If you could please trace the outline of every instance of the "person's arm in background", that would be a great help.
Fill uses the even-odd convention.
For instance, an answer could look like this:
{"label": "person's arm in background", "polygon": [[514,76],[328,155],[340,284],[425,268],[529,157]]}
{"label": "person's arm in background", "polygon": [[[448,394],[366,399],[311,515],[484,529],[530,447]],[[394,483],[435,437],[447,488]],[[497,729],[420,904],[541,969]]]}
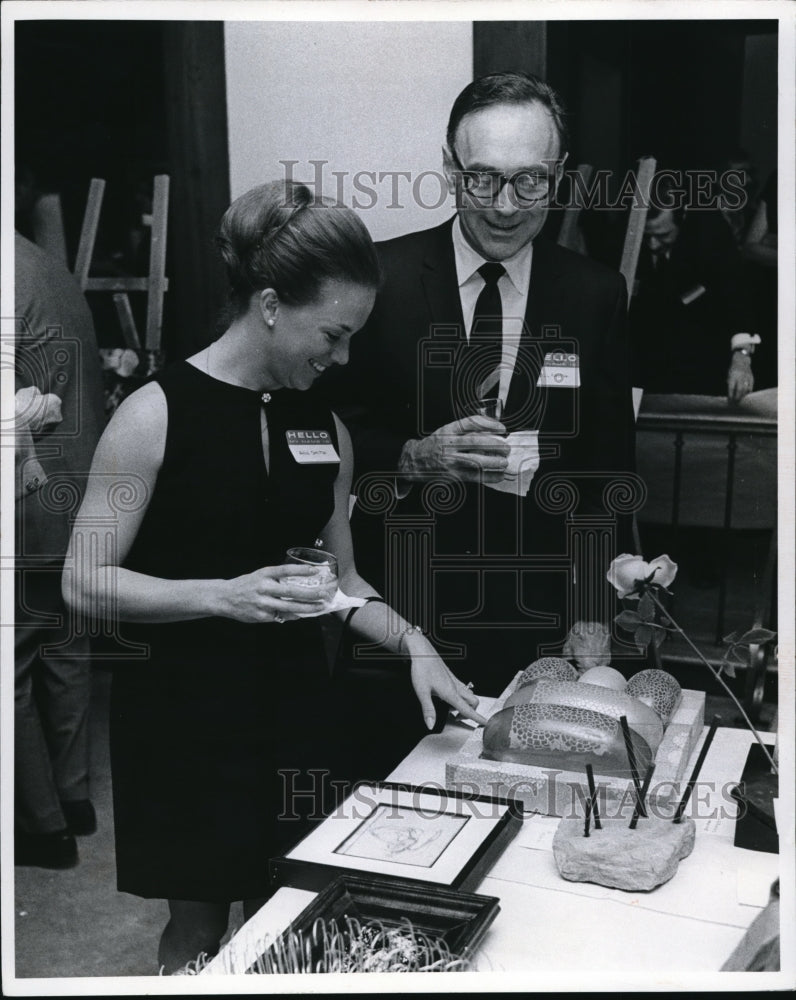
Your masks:
{"label": "person's arm in background", "polygon": [[755,331],[756,323],[748,277],[728,225],[719,213],[708,212],[701,215],[699,254],[697,265],[705,276],[704,283],[708,290],[711,311],[715,318],[706,329],[706,333],[713,337],[717,365],[726,365],[727,400],[731,404],[736,404],[754,389],[753,355],[760,338]]}
{"label": "person's arm in background", "polygon": [[745,259],[765,266],[776,267],[778,259],[777,248],[777,234],[769,231],[767,218],[768,212],[767,203],[762,199],[758,205],[749,227],[743,248],[743,255]]}
{"label": "person's arm in background", "polygon": [[756,344],[760,342],[760,336],[739,332],[732,337],[731,344],[731,358],[727,377],[728,395],[728,401],[733,404],[737,404],[754,389],[754,378],[752,358]]}
{"label": "person's arm in background", "polygon": [[28,386],[17,389],[15,396],[15,497],[17,501],[35,492],[43,486],[47,480],[47,474],[37,456],[35,437],[47,427],[53,426],[61,422],[62,418],[60,398],[50,393],[42,394],[36,386]]}

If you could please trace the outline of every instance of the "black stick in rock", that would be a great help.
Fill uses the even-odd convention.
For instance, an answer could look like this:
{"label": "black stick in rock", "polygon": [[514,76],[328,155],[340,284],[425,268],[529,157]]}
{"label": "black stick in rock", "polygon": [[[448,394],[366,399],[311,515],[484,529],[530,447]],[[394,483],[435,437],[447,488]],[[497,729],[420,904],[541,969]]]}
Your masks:
{"label": "black stick in rock", "polygon": [[640,814],[640,809],[645,808],[644,804],[646,799],[651,781],[655,768],[655,763],[653,762],[648,767],[640,793],[640,797],[634,810],[629,829],[636,829],[637,824]]}
{"label": "black stick in rock", "polygon": [[591,764],[586,764],[586,770],[590,795],[591,809],[594,820],[595,828],[599,830],[602,829],[598,808],[597,796],[597,792],[594,779],[593,769]]}
{"label": "black stick in rock", "polygon": [[591,809],[592,803],[590,798],[586,803],[585,819],[584,828],[584,837],[590,837],[590,825]]}
{"label": "black stick in rock", "polygon": [[[636,794],[637,804],[641,798],[641,786],[630,733],[627,718],[624,714],[620,719],[622,729],[633,783]],[[646,811],[642,803],[639,807],[641,816],[646,818]]]}
{"label": "black stick in rock", "polygon": [[701,769],[722,717],[715,715],[711,722],[710,728],[700,752],[682,798],[679,803],[674,815],[673,822],[680,823],[685,809],[691,795]]}

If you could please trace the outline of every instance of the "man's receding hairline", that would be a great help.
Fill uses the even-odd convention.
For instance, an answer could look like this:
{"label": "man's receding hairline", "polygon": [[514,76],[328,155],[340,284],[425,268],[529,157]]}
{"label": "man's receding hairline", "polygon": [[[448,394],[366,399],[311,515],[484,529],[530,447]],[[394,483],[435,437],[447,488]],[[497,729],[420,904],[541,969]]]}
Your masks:
{"label": "man's receding hairline", "polygon": [[513,99],[505,98],[483,107],[474,108],[465,112],[457,124],[453,137],[453,144],[457,142],[459,132],[463,124],[471,117],[503,107],[539,106],[546,114],[549,120],[558,145],[557,156],[562,155],[563,137],[558,127],[553,111],[539,97]]}

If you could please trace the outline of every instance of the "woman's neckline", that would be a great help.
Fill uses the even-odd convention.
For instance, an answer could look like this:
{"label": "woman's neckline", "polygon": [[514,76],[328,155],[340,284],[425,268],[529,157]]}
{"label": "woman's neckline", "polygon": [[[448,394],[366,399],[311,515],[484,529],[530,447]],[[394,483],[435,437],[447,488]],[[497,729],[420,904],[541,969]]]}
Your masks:
{"label": "woman's neckline", "polygon": [[193,371],[212,381],[218,385],[233,389],[260,397],[267,396],[271,397],[275,393],[280,391],[279,389],[269,390],[258,389],[245,386],[230,382],[211,374],[195,363],[186,358],[184,363],[190,367]]}

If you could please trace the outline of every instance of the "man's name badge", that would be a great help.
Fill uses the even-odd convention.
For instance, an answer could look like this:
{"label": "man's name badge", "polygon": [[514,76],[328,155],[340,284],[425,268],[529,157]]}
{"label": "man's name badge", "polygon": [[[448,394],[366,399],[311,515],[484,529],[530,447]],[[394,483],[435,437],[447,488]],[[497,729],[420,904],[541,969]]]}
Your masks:
{"label": "man's name badge", "polygon": [[329,433],[324,430],[287,430],[286,435],[288,447],[295,460],[300,464],[317,464],[340,463],[340,458],[336,451]]}
{"label": "man's name badge", "polygon": [[546,354],[536,387],[553,388],[576,388],[580,386],[579,358],[577,354],[570,354],[563,352],[553,352]]}

